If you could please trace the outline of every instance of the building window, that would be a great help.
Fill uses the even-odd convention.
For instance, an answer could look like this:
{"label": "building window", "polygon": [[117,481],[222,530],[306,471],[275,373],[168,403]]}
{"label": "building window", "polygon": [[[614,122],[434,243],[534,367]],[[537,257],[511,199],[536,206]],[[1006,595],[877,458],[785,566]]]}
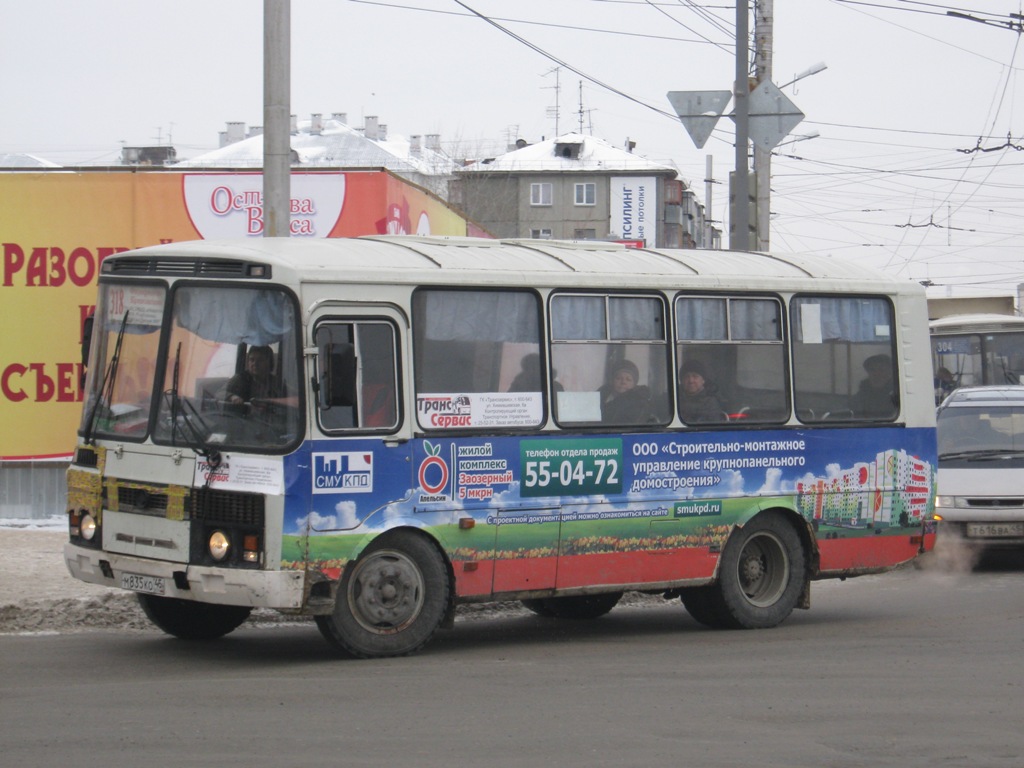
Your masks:
{"label": "building window", "polygon": [[552,239],[552,230],[548,228],[543,228],[541,229],[530,229],[530,238],[535,239]]}
{"label": "building window", "polygon": [[592,206],[596,204],[596,183],[577,183],[575,186],[575,205],[580,206]]}
{"label": "building window", "polygon": [[596,229],[590,228],[584,229],[575,229],[573,236],[575,240],[592,240],[596,239]]}
{"label": "building window", "polygon": [[530,200],[531,206],[551,206],[553,197],[553,184],[549,182],[547,183],[531,183]]}

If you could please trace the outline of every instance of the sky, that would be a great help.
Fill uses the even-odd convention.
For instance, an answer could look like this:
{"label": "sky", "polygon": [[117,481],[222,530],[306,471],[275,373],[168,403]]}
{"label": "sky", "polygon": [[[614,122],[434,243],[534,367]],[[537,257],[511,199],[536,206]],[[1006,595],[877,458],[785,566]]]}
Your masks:
{"label": "sky", "polygon": [[[1024,0],[962,0],[969,6],[901,0],[774,0],[773,80],[806,116],[772,155],[771,250],[814,253],[871,264],[897,276],[930,283],[929,295],[1008,295],[1024,278],[1024,89],[1017,75],[1024,63],[1016,23]],[[728,227],[728,175],[735,165],[733,121],[724,116],[703,148],[697,148],[668,104],[669,90],[731,90],[735,76],[735,5],[674,0],[291,0],[291,112],[301,117],[342,112],[355,128],[376,115],[392,135],[440,134],[443,149],[458,157],[494,156],[520,137],[530,143],[579,129],[621,147],[630,139],[639,155],[674,167],[705,203],[711,190],[711,215],[719,227]],[[117,163],[121,147],[172,143],[181,159],[217,148],[227,121],[263,124],[263,3],[258,0],[177,0],[172,4],[127,0],[34,0],[30,3],[0,0],[4,21],[0,31],[0,153],[30,153],[60,164]],[[820,62],[828,68],[787,85]]]}

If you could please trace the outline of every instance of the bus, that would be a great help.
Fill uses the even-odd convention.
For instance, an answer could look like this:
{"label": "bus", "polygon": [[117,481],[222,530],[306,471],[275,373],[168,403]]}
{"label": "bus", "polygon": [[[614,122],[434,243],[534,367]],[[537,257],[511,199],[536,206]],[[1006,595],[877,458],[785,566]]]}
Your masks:
{"label": "bus", "polygon": [[608,613],[628,591],[678,600],[699,624],[722,629],[772,628],[809,603],[812,581],[882,572],[917,557],[934,545],[935,434],[924,288],[833,259],[722,251],[631,249],[613,243],[374,236],[350,239],[175,242],[118,254],[102,261],[76,450],[68,472],[68,570],[79,580],[134,591],[150,621],[172,636],[195,640],[219,638],[241,625],[256,607],[311,618],[341,656],[382,657],[416,652],[467,603],[516,600],[547,619],[593,619]]}
{"label": "bus", "polygon": [[940,402],[955,389],[962,386],[1011,385],[1020,384],[1024,373],[1024,317],[991,313],[953,315],[930,321],[936,403]]}

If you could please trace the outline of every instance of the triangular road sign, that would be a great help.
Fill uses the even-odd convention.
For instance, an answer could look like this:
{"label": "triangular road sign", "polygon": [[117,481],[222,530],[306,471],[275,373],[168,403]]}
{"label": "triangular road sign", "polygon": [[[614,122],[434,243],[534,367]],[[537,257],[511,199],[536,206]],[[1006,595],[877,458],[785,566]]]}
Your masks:
{"label": "triangular road sign", "polygon": [[676,91],[668,92],[667,96],[672,106],[697,148],[703,148],[710,135],[729,102],[732,95],[731,91]]}

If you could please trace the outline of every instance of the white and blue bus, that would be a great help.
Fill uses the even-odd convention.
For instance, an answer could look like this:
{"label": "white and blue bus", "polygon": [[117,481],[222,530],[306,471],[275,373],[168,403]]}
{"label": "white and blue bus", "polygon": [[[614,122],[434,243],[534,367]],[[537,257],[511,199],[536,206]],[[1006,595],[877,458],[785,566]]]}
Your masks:
{"label": "white and blue bus", "polygon": [[258,606],[313,617],[326,640],[345,654],[368,657],[410,653],[452,622],[458,604],[517,599],[543,617],[595,618],[609,612],[627,590],[678,598],[697,622],[720,628],[770,628],[809,603],[811,581],[880,572],[915,558],[934,543],[935,420],[924,289],[838,260],[722,251],[630,249],[602,242],[508,241],[410,236],[323,240],[274,239],[166,244],[110,256],[102,264],[77,450],[68,474],[70,540],[64,554],[69,571],[80,580],[135,591],[150,620],[181,639],[213,639],[234,630]]}

